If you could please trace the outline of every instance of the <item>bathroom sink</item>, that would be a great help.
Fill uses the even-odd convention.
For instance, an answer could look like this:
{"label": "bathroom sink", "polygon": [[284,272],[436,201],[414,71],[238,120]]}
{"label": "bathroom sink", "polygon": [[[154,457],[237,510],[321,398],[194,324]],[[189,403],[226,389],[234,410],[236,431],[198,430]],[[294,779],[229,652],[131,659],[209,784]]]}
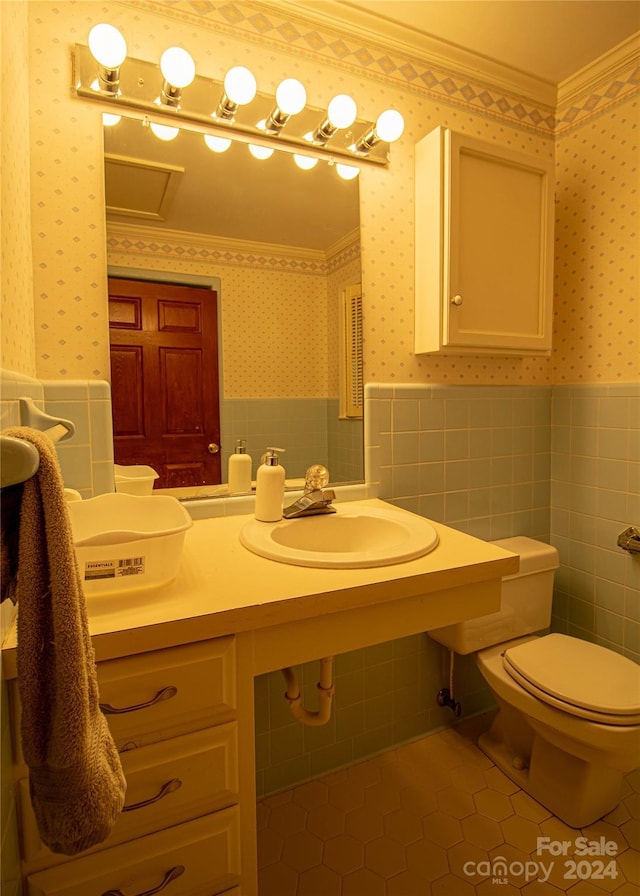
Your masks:
{"label": "bathroom sink", "polygon": [[421,517],[390,508],[349,509],[348,505],[336,507],[336,513],[305,517],[293,520],[282,520],[276,523],[266,523],[252,520],[245,524],[240,533],[241,543],[252,552],[266,558],[292,565],[322,568],[360,568],[385,566],[414,559],[428,553],[438,545],[438,535],[433,526]]}

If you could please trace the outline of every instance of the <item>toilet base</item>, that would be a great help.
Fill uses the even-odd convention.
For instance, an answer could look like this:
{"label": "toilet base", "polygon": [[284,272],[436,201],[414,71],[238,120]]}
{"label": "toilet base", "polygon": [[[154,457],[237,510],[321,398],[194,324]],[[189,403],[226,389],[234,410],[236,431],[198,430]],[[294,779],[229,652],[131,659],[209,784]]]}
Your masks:
{"label": "toilet base", "polygon": [[[479,737],[478,746],[504,774],[557,817],[573,828],[581,828],[591,824],[614,809],[620,801],[623,777],[618,770],[594,765],[566,752],[549,742],[539,731],[532,728],[520,713],[506,707],[499,709],[489,730]],[[507,735],[519,715],[518,738],[515,742]]]}

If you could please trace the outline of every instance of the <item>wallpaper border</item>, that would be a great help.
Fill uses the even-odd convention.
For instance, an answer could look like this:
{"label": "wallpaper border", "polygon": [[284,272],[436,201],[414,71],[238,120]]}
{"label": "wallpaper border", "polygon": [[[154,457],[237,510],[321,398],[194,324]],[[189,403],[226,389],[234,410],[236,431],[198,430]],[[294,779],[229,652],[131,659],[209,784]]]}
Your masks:
{"label": "wallpaper border", "polygon": [[223,239],[202,234],[189,234],[178,231],[111,223],[107,225],[107,247],[109,263],[114,263],[114,256],[127,257],[133,255],[139,258],[178,259],[183,262],[203,263],[302,274],[325,275],[344,266],[360,255],[360,245],[358,236],[346,244],[340,242],[336,251],[327,253],[291,247]]}

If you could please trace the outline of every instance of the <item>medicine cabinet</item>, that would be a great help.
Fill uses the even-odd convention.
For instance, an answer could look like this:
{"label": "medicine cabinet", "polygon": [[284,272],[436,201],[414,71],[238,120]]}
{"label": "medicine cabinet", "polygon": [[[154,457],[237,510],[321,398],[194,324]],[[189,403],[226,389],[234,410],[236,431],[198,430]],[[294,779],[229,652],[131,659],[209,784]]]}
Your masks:
{"label": "medicine cabinet", "polygon": [[424,353],[523,355],[548,355],[551,349],[553,282],[553,163],[439,127],[417,142],[415,159],[416,217],[415,352]]}

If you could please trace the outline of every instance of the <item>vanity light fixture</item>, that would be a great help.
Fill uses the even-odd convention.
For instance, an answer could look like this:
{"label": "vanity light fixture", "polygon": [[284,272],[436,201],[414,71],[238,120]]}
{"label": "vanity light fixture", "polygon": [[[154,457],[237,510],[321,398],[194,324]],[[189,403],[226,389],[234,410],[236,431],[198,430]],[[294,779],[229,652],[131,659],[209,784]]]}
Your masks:
{"label": "vanity light fixture", "polygon": [[390,109],[381,113],[376,122],[375,126],[361,136],[354,146],[354,151],[364,155],[368,154],[375,145],[382,140],[390,143],[396,141],[402,134],[404,130],[404,120],[401,114],[395,110]]}
{"label": "vanity light fixture", "polygon": [[357,107],[355,101],[349,96],[345,94],[340,94],[333,97],[328,105],[326,118],[316,129],[311,136],[313,142],[324,146],[337,130],[350,127],[356,119],[357,113]]}
{"label": "vanity light fixture", "polygon": [[306,91],[303,85],[296,79],[290,78],[282,81],[276,91],[276,105],[265,123],[266,132],[272,134],[278,134],[292,116],[301,112],[306,103]]}
{"label": "vanity light fixture", "polygon": [[223,84],[224,91],[214,115],[219,120],[233,122],[239,106],[250,103],[255,97],[257,89],[256,79],[250,70],[242,66],[235,66],[226,73]]}
{"label": "vanity light fixture", "polygon": [[171,47],[164,51],[160,60],[160,67],[164,80],[160,99],[163,104],[177,109],[179,108],[183,89],[191,84],[195,76],[195,63],[187,51],[179,47]]}
{"label": "vanity light fixture", "polygon": [[[342,161],[347,167],[389,165],[389,148],[386,141],[398,139],[404,124],[399,113],[388,109],[374,124],[358,117],[354,123],[355,101],[345,94],[334,96],[325,111],[307,106],[305,87],[296,78],[285,78],[278,86],[275,97],[256,91],[255,77],[243,66],[235,66],[228,70],[223,82],[196,73],[195,64],[187,50],[173,46],[162,55],[160,76],[158,62],[127,56],[126,44],[121,34],[112,25],[99,25],[92,29],[89,45],[76,44],[73,53],[73,88],[77,97],[103,107],[103,112],[139,119],[162,139],[174,139],[184,127],[212,138],[207,145],[220,151],[229,139],[252,146],[254,153],[267,158],[276,147],[302,159],[295,162],[306,168],[312,167],[314,159],[324,159],[332,166]],[[164,86],[158,97],[158,80]],[[363,135],[355,143],[353,133]],[[254,123],[260,119],[264,120],[260,127]]]}
{"label": "vanity light fixture", "polygon": [[121,33],[113,26],[105,23],[95,25],[91,30],[88,37],[88,43],[90,52],[99,65],[97,84],[97,89],[108,95],[115,97],[119,93],[120,67],[126,58],[127,48],[125,40]]}

